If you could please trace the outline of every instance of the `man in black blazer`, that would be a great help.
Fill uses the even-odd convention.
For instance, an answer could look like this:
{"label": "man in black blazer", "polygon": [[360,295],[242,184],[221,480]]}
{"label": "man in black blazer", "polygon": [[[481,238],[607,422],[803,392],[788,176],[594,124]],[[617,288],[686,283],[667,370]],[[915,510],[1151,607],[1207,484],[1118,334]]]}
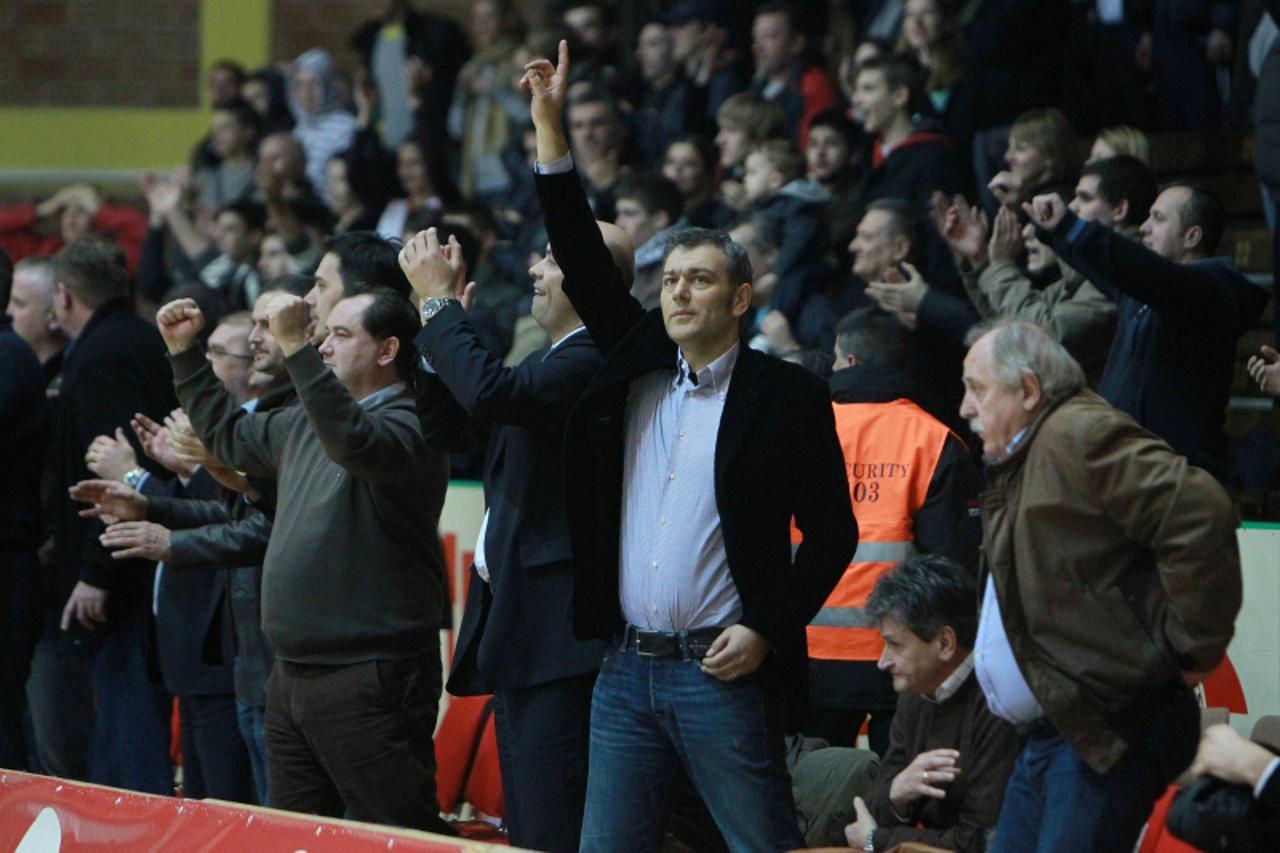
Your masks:
{"label": "man in black blazer", "polygon": [[[464,308],[468,300],[460,247],[452,236],[443,248],[433,227],[412,239],[400,254],[401,266],[422,302],[423,329],[415,340],[428,367],[418,375],[419,412],[428,442],[439,452],[456,450],[480,431],[488,431],[484,476],[487,509],[471,572],[466,607],[447,689],[457,695],[496,694],[495,712],[510,841],[516,846],[555,851],[577,850],[585,793],[591,692],[606,645],[574,638],[569,612],[572,592],[572,556],[563,490],[562,435],[569,411],[601,364],[600,355],[561,287],[564,275],[551,252],[530,270],[533,286],[532,316],[550,337],[551,346],[532,353],[515,368],[507,368],[483,345]],[[629,246],[615,226],[608,226],[629,265]]]}
{"label": "man in black blazer", "polygon": [[96,713],[88,764],[88,781],[157,794],[172,794],[174,775],[168,754],[171,698],[150,675],[154,668],[151,614],[153,570],[139,561],[113,560],[97,538],[103,529],[100,520],[79,516],[80,505],[70,499],[67,488],[91,476],[85,458],[89,445],[98,435],[110,435],[139,411],[159,420],[176,405],[162,340],[154,327],[133,313],[122,254],[117,247],[96,238],[82,238],[65,246],[54,259],[55,292],[54,314],[71,341],[66,350],[53,439],[58,458],[61,504],[55,522],[55,563],[59,588],[53,591],[64,604],[60,626],[89,658]]}
{"label": "man in black blazer", "polygon": [[[565,141],[561,121],[568,75],[568,46],[561,42],[558,68],[543,59],[529,65],[522,85],[532,90],[537,143],[537,184],[553,254],[565,272],[564,290],[605,359],[569,418],[565,448],[569,527],[574,556],[574,625],[577,635],[614,641],[594,687],[583,851],[653,850],[660,842],[669,781],[682,762],[732,850],[780,850],[802,846],[783,757],[782,730],[804,700],[805,628],[847,566],[857,542],[846,477],[826,386],[804,370],[742,347],[739,325],[751,302],[751,268],[744,249],[721,232],[686,228],[669,240],[662,281],[661,308],[647,313],[630,297],[594,222]],[[793,516],[805,539],[793,556],[788,533]]]}

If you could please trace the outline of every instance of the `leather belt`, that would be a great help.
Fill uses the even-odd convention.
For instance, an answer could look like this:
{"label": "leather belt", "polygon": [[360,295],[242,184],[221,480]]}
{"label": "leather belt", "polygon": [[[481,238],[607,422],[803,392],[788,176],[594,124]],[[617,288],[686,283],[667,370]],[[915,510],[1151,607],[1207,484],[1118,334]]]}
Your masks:
{"label": "leather belt", "polygon": [[686,661],[701,660],[707,653],[714,640],[724,629],[716,627],[697,629],[679,632],[664,632],[641,629],[627,624],[622,643],[622,649],[633,651],[642,657],[665,658],[679,658]]}

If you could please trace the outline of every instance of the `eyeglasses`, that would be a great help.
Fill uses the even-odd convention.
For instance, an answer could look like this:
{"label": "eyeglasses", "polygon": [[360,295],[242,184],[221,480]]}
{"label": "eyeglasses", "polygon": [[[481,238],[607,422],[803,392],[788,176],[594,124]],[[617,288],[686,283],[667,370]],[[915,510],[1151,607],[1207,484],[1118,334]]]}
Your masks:
{"label": "eyeglasses", "polygon": [[214,346],[209,348],[206,354],[207,359],[212,360],[215,358],[230,358],[244,360],[253,360],[253,354],[247,354],[233,353],[220,346]]}

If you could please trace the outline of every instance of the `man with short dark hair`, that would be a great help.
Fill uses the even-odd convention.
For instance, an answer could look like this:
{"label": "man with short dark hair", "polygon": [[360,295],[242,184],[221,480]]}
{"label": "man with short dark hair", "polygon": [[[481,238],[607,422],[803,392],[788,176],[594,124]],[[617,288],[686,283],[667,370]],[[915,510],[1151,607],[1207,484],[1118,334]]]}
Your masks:
{"label": "man with short dark hair", "polygon": [[[954,251],[980,253],[961,256],[962,275],[973,303],[983,317],[1012,316],[1042,325],[1061,341],[1094,380],[1101,374],[1115,329],[1116,307],[1112,299],[1072,267],[1065,267],[1060,278],[1042,287],[1034,285],[1015,263],[1022,247],[1013,210],[998,212],[988,241],[982,221],[968,216],[947,234]],[[1156,175],[1138,159],[1122,155],[1092,162],[1083,168],[1068,208],[1084,221],[1094,221],[1135,240],[1156,196]]]}
{"label": "man with short dark hair", "polygon": [[[652,850],[661,840],[671,779],[682,762],[731,848],[786,849],[802,846],[781,747],[788,703],[803,702],[803,625],[818,609],[853,550],[856,530],[825,388],[808,372],[740,346],[740,322],[751,302],[751,267],[744,249],[721,232],[682,228],[668,240],[660,309],[646,313],[629,294],[593,219],[560,126],[569,74],[568,43],[561,42],[557,67],[542,59],[529,64],[523,85],[531,89],[537,140],[537,186],[554,255],[565,270],[564,290],[605,360],[569,419],[565,444],[569,532],[574,548],[574,624],[576,635],[614,643],[601,668],[593,696],[590,759],[581,850]],[[787,532],[793,516],[807,539],[791,558]]]}
{"label": "man with short dark hair", "polygon": [[608,221],[614,219],[615,187],[622,174],[622,158],[625,139],[625,125],[615,99],[606,89],[595,86],[576,92],[568,104],[567,117],[570,142],[574,156],[584,180],[584,185],[597,218]]}
{"label": "man with short dark hair", "polygon": [[[1007,786],[992,849],[1000,853],[1040,850],[1130,851],[1157,798],[1195,756],[1200,714],[1190,686],[1205,680],[1223,659],[1242,597],[1234,514],[1229,498],[1213,478],[1086,388],[1083,370],[1048,332],[1024,321],[1008,320],[977,331],[965,363],[966,394],[961,411],[982,439],[990,486],[980,497],[985,547],[979,579],[981,606],[974,656],[977,678],[992,712],[1029,735]],[[1113,254],[1128,240],[1111,239]]]}
{"label": "man with short dark hair", "polygon": [[339,300],[378,288],[388,288],[408,298],[413,293],[397,261],[399,248],[373,231],[355,231],[336,235],[326,240],[326,250],[315,272],[315,284],[305,297],[312,325],[309,331],[311,342],[318,346],[328,336],[327,317]]}
{"label": "man with short dark hair", "polygon": [[1097,390],[1106,400],[1170,443],[1179,452],[1220,479],[1226,476],[1227,436],[1223,426],[1234,372],[1237,340],[1254,325],[1270,296],[1239,273],[1228,259],[1213,257],[1223,232],[1225,214],[1218,200],[1199,186],[1180,182],[1167,185],[1155,200],[1140,230],[1141,244],[1122,238],[1116,231],[1078,216],[1053,195],[1040,196],[1024,206],[1037,226],[1041,242],[1051,242],[1060,259],[1086,277],[1117,304],[1117,328]]}
{"label": "man with short dark hair", "polygon": [[810,63],[807,57],[807,34],[802,30],[796,8],[785,2],[768,2],[756,11],[752,26],[752,49],[756,66],[752,90],[781,106],[787,115],[791,138],[802,152],[806,148],[810,124],[815,116],[838,104],[835,88],[821,67]]}
{"label": "man with short dark hair", "polygon": [[661,266],[667,236],[682,214],[683,202],[678,188],[668,179],[657,173],[634,173],[621,178],[615,190],[615,222],[629,237],[635,253],[635,273],[631,293],[647,309],[658,306],[660,293]]}
{"label": "man with short dark hair", "polygon": [[436,544],[436,525],[446,486],[447,460],[427,448],[407,383],[416,369],[417,356],[411,342],[418,325],[411,303],[400,293],[380,287],[337,301],[326,317],[327,336],[318,351],[308,342],[308,304],[292,294],[277,293],[265,312],[298,396],[298,405],[263,413],[246,413],[220,386],[195,343],[204,318],[192,300],[179,300],[162,307],[156,319],[171,354],[178,393],[200,438],[219,460],[252,476],[276,478],[278,509],[264,564],[261,625],[278,656],[267,686],[268,786],[273,807],[447,832],[438,816],[432,736],[441,684],[438,636],[444,576]]}
{"label": "man with short dark hair", "polygon": [[898,198],[911,204],[922,213],[933,193],[939,191],[949,196],[961,189],[962,180],[950,139],[926,121],[916,123],[916,106],[921,96],[922,74],[914,61],[904,56],[892,55],[869,59],[858,67],[852,101],[853,113],[866,135],[873,138],[870,167],[865,173],[851,205],[852,219],[858,221],[872,202],[883,198]]}
{"label": "man with short dark hair", "polygon": [[[63,603],[61,625],[82,648],[92,649],[91,678],[97,706],[87,771],[89,781],[156,794],[171,794],[174,774],[168,757],[171,699],[151,678],[147,652],[151,644],[152,569],[143,562],[114,560],[100,542],[101,521],[80,516],[81,507],[69,498],[68,488],[92,476],[84,459],[89,445],[98,435],[111,435],[138,412],[159,420],[176,406],[161,342],[153,327],[133,314],[121,252],[114,246],[93,238],[83,238],[67,245],[54,259],[54,312],[59,325],[71,339],[65,358],[53,432],[60,462],[58,485],[61,504],[56,521],[55,558],[58,586],[51,594]],[[72,709],[52,708],[41,712],[57,714]],[[148,460],[142,464],[160,473]]]}
{"label": "man with short dark hair", "polygon": [[855,849],[883,851],[910,841],[965,853],[982,853],[996,822],[1006,784],[1023,741],[1012,726],[991,713],[974,672],[973,648],[977,629],[977,591],[973,570],[939,555],[922,555],[909,558],[878,579],[866,605],[867,616],[884,638],[879,664],[900,696],[887,752],[882,755],[875,786],[865,799],[855,799],[856,822],[846,827],[846,839]]}
{"label": "man with short dark hair", "polygon": [[884,757],[897,702],[892,683],[874,666],[885,647],[866,616],[867,596],[880,577],[913,552],[939,554],[973,567],[981,538],[975,503],[982,481],[962,440],[923,406],[932,402],[929,393],[907,375],[907,331],[894,317],[871,306],[847,314],[836,327],[834,374],[829,381],[836,423],[850,484],[850,495],[859,528],[859,549],[819,614],[808,626],[810,713],[805,734],[826,739],[833,746],[854,746],[861,726],[867,720],[870,749]]}

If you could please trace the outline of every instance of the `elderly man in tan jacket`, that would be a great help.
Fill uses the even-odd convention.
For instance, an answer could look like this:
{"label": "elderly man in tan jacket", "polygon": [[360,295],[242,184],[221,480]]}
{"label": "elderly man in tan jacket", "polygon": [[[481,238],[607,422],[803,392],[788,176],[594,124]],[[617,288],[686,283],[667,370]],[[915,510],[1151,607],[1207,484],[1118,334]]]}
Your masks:
{"label": "elderly man in tan jacket", "polygon": [[1212,477],[1085,388],[1083,371],[1060,344],[1041,328],[1022,321],[1006,321],[978,334],[964,363],[965,399],[960,411],[983,441],[991,488],[980,497],[985,549],[978,585],[982,602],[974,655],[977,676],[992,712],[1019,727],[1029,738],[1009,781],[991,850],[999,851],[1129,851],[1159,794],[1193,759],[1198,738],[1198,709],[1191,688],[1220,664],[1242,599],[1234,513],[1225,492]]}

